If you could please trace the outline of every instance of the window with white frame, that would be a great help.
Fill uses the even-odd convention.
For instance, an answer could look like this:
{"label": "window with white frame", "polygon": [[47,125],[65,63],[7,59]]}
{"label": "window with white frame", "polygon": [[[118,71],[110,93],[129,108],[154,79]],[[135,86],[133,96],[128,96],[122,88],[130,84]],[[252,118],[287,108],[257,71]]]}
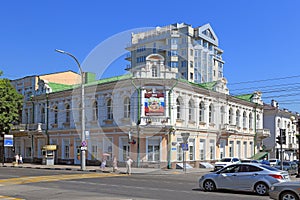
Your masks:
{"label": "window with white frame", "polygon": [[157,66],[152,66],[152,77],[158,77],[158,70]]}
{"label": "window with white frame", "polygon": [[98,145],[97,140],[91,140],[91,160],[98,160],[99,159],[98,156],[99,155],[98,152]]}
{"label": "window with white frame", "polygon": [[237,155],[240,159],[241,157],[241,142],[239,141],[237,141]]}
{"label": "window with white frame", "polygon": [[41,123],[46,123],[45,113],[45,109],[47,108],[43,107],[41,109]]}
{"label": "window with white frame", "polygon": [[176,104],[177,118],[177,119],[181,119],[181,104],[178,98],[177,97]]}
{"label": "window with white frame", "polygon": [[148,138],[147,156],[147,160],[150,161],[160,161],[160,139],[158,138]]}
{"label": "window with white frame", "polygon": [[244,158],[247,158],[248,156],[248,152],[246,151],[248,151],[247,147],[247,143],[245,140],[243,143],[244,148],[243,146],[244,152]]}
{"label": "window with white frame", "polygon": [[232,126],[233,122],[233,111],[231,107],[229,110],[228,116],[229,120],[228,119],[229,124],[231,124]]}
{"label": "window with white frame", "polygon": [[234,141],[230,141],[229,144],[229,157],[234,157]]}
{"label": "window with white frame", "polygon": [[107,118],[108,120],[112,120],[113,118],[113,110],[112,99],[108,99],[107,102]]}
{"label": "window with white frame", "polygon": [[205,145],[205,139],[200,139],[199,152],[200,156],[200,160],[206,160],[206,156]]}
{"label": "window with white frame", "polygon": [[253,116],[251,112],[249,115],[249,129],[253,129]]}
{"label": "window with white frame", "polygon": [[195,139],[194,138],[190,138],[189,141],[188,146],[189,144],[189,160],[195,160],[195,148],[194,150],[195,143]]}
{"label": "window with white frame", "polygon": [[215,160],[215,140],[214,139],[210,139],[209,145],[210,155],[210,160]]}
{"label": "window with white frame", "polygon": [[113,147],[112,149],[113,145],[113,138],[111,137],[106,137],[105,139],[104,137],[103,144],[103,153],[106,153],[110,155],[111,156],[107,156],[107,160],[111,160],[112,159],[113,151]]}
{"label": "window with white frame", "polygon": [[63,147],[62,152],[63,150],[63,156],[62,154],[63,158],[64,159],[69,159],[70,157],[70,139],[63,139],[62,145]]}
{"label": "window with white frame", "polygon": [[245,111],[243,113],[243,128],[247,128],[247,115]]}
{"label": "window with white frame", "polygon": [[240,112],[238,109],[236,112],[236,126],[239,127],[240,127]]}
{"label": "window with white frame", "polygon": [[58,107],[56,106],[53,107],[54,117],[54,124],[58,124]]}
{"label": "window with white frame", "polygon": [[176,158],[177,156],[177,161],[182,161],[183,159],[183,154],[181,146],[182,141],[183,142],[182,138],[177,138],[177,154]]}
{"label": "window with white frame", "polygon": [[[69,123],[70,121],[70,105],[68,104],[67,103],[65,107],[66,111],[66,115],[65,122]],[[80,114],[81,116],[81,111]]]}
{"label": "window with white frame", "polygon": [[96,101],[94,101],[92,109],[94,110],[92,110],[93,116],[92,117],[93,121],[99,120],[98,119],[98,102]]}
{"label": "window with white frame", "polygon": [[214,108],[213,104],[210,104],[209,107],[209,123],[214,123]]}
{"label": "window with white frame", "polygon": [[224,106],[221,106],[220,111],[221,114],[220,118],[221,116],[221,121],[220,122],[222,126],[225,122],[225,110]]}
{"label": "window with white frame", "polygon": [[204,102],[201,101],[199,104],[199,120],[200,122],[204,122],[204,110],[205,112]]}
{"label": "window with white frame", "polygon": [[188,104],[189,106],[188,110],[189,109],[188,111],[190,112],[188,112],[189,116],[189,121],[193,121],[194,119],[194,104],[192,100],[190,100]]}
{"label": "window with white frame", "polygon": [[252,141],[249,143],[250,147],[250,152],[251,150],[250,154],[251,152],[251,156],[254,152],[254,146]]}
{"label": "window with white frame", "polygon": [[129,97],[125,97],[124,102],[124,118],[130,118],[130,101]]}

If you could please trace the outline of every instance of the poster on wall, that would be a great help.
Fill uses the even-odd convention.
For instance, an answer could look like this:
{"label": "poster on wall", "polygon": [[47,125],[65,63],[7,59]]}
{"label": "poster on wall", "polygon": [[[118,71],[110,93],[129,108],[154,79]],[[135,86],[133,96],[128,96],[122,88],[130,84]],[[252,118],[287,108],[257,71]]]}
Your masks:
{"label": "poster on wall", "polygon": [[164,93],[146,93],[145,96],[145,115],[148,116],[162,116],[164,115],[165,107],[164,97]]}

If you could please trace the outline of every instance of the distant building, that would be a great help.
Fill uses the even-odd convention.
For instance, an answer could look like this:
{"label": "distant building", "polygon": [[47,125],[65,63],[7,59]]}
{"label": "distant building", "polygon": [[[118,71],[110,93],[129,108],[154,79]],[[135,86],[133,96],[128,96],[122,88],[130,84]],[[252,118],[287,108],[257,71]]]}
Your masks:
{"label": "distant building", "polygon": [[298,146],[299,142],[297,138],[298,131],[297,126],[294,122],[298,120],[299,116],[297,113],[293,113],[285,109],[280,109],[277,102],[273,99],[270,105],[266,104],[264,106],[264,127],[270,130],[271,136],[263,140],[263,147],[265,151],[269,152],[270,158],[274,158],[281,159],[281,148],[279,143],[276,142],[278,141],[277,137],[279,137],[281,132],[283,139],[284,143],[282,145],[282,158],[285,160],[296,160],[298,157]]}
{"label": "distant building", "polygon": [[182,23],[180,24],[177,23],[162,27],[158,27],[152,30],[139,33],[132,33],[131,44],[127,49],[131,53],[127,56],[127,60],[131,62],[127,69],[130,71],[136,71],[138,74],[138,69],[146,63],[146,57],[151,54],[159,54],[164,57],[166,66],[178,69],[178,77],[183,78],[191,82],[199,83],[212,82],[223,78],[223,66],[224,62],[222,58],[223,50],[219,48],[219,43],[218,38],[209,24],[194,28],[190,25]]}

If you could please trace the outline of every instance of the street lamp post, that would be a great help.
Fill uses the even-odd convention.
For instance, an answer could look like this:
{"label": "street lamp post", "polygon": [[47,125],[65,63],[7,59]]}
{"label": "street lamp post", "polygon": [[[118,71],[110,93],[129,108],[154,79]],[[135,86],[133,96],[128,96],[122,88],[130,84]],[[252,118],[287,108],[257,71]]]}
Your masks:
{"label": "street lamp post", "polygon": [[[79,68],[81,77],[81,145],[86,144],[85,137],[85,112],[84,95],[84,76],[83,71],[79,62],[75,56],[68,52],[62,50],[56,49],[54,50],[60,53],[65,54],[73,58],[76,62]],[[86,168],[86,155],[85,148],[81,148],[81,170],[85,170]]]}
{"label": "street lamp post", "polygon": [[[298,119],[297,125],[298,129],[298,132],[297,136],[298,140],[298,160],[299,162],[300,160],[300,119]],[[300,163],[298,162],[298,172],[296,176],[296,178],[300,178]]]}

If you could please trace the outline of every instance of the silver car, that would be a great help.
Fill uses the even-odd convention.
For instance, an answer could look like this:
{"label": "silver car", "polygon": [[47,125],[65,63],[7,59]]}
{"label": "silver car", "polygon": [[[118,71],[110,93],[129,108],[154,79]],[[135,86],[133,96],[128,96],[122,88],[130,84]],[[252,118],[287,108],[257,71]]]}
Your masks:
{"label": "silver car", "polygon": [[286,182],[274,184],[275,185],[271,186],[269,193],[271,199],[280,200],[299,200],[300,198],[300,181],[295,181],[293,182]]}
{"label": "silver car", "polygon": [[246,191],[251,191],[255,192],[260,195],[267,195],[271,186],[276,183],[290,181],[289,175],[286,171],[282,171],[278,169],[271,167],[267,165],[256,163],[241,163],[237,164],[233,164],[226,167],[215,172],[203,175],[199,180],[199,187],[206,191],[213,191],[219,189],[224,189]]}

